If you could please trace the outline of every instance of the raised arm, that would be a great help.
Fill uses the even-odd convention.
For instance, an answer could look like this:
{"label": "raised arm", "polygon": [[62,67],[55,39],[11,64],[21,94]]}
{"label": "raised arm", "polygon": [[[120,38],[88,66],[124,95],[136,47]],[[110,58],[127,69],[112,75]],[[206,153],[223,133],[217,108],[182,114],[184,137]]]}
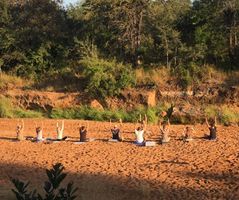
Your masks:
{"label": "raised arm", "polygon": [[217,119],[215,115],[214,119],[214,123],[216,127],[217,125]]}
{"label": "raised arm", "polygon": [[160,119],[159,119],[158,123],[159,131],[163,131],[162,127],[162,123]]}
{"label": "raised arm", "polygon": [[87,124],[86,129],[88,133],[89,127],[89,121],[87,121]]}
{"label": "raised arm", "polygon": [[123,126],[122,119],[120,118],[119,120],[120,128],[124,127]]}
{"label": "raised arm", "polygon": [[148,123],[148,119],[146,113],[144,116],[144,120],[146,124]]}
{"label": "raised arm", "polygon": [[138,125],[138,120],[137,120],[134,125],[134,131],[137,129]]}
{"label": "raised arm", "polygon": [[209,129],[210,126],[208,122],[208,120],[209,119],[205,118],[206,125],[207,125]]}
{"label": "raised arm", "polygon": [[34,122],[35,128],[36,129],[38,127],[36,122]]}
{"label": "raised arm", "polygon": [[64,128],[64,120],[62,120],[62,125],[61,129],[63,132]]}
{"label": "raised arm", "polygon": [[192,128],[193,133],[195,134],[196,133],[196,129],[194,125]]}
{"label": "raised arm", "polygon": [[184,138],[186,135],[186,127],[184,127],[182,135]]}
{"label": "raised arm", "polygon": [[158,127],[161,128],[161,120],[159,118],[158,123]]}
{"label": "raised arm", "polygon": [[144,117],[143,124],[145,130],[146,130],[148,121],[147,116],[145,113]]}
{"label": "raised arm", "polygon": [[168,117],[168,121],[167,121],[169,128],[171,126],[169,118]]}
{"label": "raised arm", "polygon": [[22,130],[24,130],[24,120],[20,120],[22,121]]}

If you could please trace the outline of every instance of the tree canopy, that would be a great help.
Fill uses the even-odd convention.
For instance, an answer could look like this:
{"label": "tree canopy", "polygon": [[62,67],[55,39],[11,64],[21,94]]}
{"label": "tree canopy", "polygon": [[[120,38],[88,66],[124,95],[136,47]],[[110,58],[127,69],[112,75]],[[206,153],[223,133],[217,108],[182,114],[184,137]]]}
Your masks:
{"label": "tree canopy", "polygon": [[134,67],[155,67],[166,66],[175,70],[180,66],[195,65],[202,66],[206,64],[212,64],[219,68],[227,70],[239,69],[239,0],[233,0],[196,0],[192,2],[188,0],[92,0],[86,0],[75,5],[64,8],[61,0],[27,0],[17,1],[1,0],[0,5],[0,69],[6,72],[36,79],[59,72],[65,68],[69,68],[73,71],[81,66],[82,60],[87,59],[83,56],[86,50],[82,50],[82,44],[86,41],[90,41],[97,49],[100,63],[104,59],[110,63],[116,62]]}

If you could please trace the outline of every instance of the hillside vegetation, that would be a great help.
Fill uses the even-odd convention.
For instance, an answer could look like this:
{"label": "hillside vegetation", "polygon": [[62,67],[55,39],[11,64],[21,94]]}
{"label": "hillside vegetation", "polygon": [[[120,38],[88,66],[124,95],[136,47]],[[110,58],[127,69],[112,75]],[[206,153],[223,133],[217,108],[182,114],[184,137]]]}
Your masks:
{"label": "hillside vegetation", "polygon": [[[40,116],[107,120],[112,117],[109,111],[116,114],[127,121],[134,121],[134,112],[138,113],[139,108],[154,115],[151,121],[155,121],[160,110],[168,108],[162,105],[175,104],[179,111],[182,101],[185,107],[188,103],[193,107],[200,107],[200,122],[203,115],[218,115],[222,122],[238,122],[237,106],[239,77],[239,2],[234,0],[222,1],[224,0],[209,1],[197,0],[193,1],[187,0],[156,1],[148,0],[89,0],[64,8],[60,1],[54,0],[23,0],[18,3],[14,1],[2,0],[0,4],[0,88],[3,92],[1,98],[2,112],[1,117],[23,117]],[[36,102],[30,103],[29,96],[25,91],[36,91],[61,92],[65,93],[74,92],[81,94],[81,100],[72,102],[72,107],[68,106],[61,112],[62,106],[47,105],[39,108]],[[152,106],[138,105],[138,103],[124,104],[127,100],[122,97],[122,91],[137,91],[143,89],[156,90],[156,104]],[[208,91],[216,90],[218,94],[215,98],[192,98],[170,95],[175,97],[168,99],[163,95],[164,91],[183,91],[202,92],[206,87]],[[105,112],[101,111],[85,111],[91,99],[97,99],[105,109]],[[7,91],[16,90],[24,91],[24,95],[10,95]],[[115,102],[119,105],[117,111],[108,105],[108,101]],[[184,123],[191,122],[192,118],[176,119],[173,121]],[[25,114],[28,109],[37,111],[37,113]],[[16,109],[6,109],[12,105],[16,106]],[[24,102],[28,101],[27,106],[21,102],[25,98]],[[78,108],[85,108],[78,112]]]}

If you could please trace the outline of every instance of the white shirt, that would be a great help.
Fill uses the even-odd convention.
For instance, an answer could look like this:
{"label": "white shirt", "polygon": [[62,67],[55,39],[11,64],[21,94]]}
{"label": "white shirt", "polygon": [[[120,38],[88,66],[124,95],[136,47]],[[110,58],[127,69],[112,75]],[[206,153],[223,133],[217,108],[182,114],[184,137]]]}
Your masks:
{"label": "white shirt", "polygon": [[57,129],[57,139],[61,140],[63,136],[63,129]]}
{"label": "white shirt", "polygon": [[135,130],[136,140],[137,143],[143,143],[144,141],[144,136],[143,138],[144,132],[144,130]]}
{"label": "white shirt", "polygon": [[42,134],[42,130],[41,129],[38,133],[37,131],[37,140],[39,141],[43,140]]}

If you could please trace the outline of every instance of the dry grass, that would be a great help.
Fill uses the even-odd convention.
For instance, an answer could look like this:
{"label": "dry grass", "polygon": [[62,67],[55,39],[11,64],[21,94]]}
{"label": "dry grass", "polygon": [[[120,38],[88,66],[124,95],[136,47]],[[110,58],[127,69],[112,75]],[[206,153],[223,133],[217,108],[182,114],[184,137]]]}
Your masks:
{"label": "dry grass", "polygon": [[[138,85],[142,85],[153,84],[157,86],[166,86],[168,85],[168,81],[174,79],[174,81],[176,77],[171,74],[170,68],[167,68],[163,66],[158,68],[146,69],[142,68],[138,69],[135,70],[136,77],[136,81]],[[202,72],[203,76],[201,80],[200,81],[201,83],[208,82],[217,84],[221,84],[230,86],[235,85],[239,86],[239,71],[234,71],[226,72],[222,70],[216,68],[215,66],[211,65],[204,65],[206,66],[202,66]]]}
{"label": "dry grass", "polygon": [[205,72],[207,72],[206,77],[211,80],[216,80],[220,82],[224,82],[226,80],[227,76],[227,74],[223,71],[215,68],[215,66],[211,65],[206,65],[205,68]]}
{"label": "dry grass", "polygon": [[160,85],[164,85],[169,80],[171,76],[170,73],[170,69],[165,67],[161,67],[157,69],[147,69],[147,70],[142,68],[138,69],[137,68],[135,72],[136,76],[136,80],[137,84],[148,84],[152,83],[158,86]]}
{"label": "dry grass", "polygon": [[18,77],[11,75],[6,74],[4,73],[0,73],[0,89],[3,90],[12,89],[22,87],[26,85],[27,83],[26,81]]}
{"label": "dry grass", "polygon": [[239,71],[232,71],[226,72],[219,69],[216,69],[215,66],[207,65],[205,66],[206,70],[204,71],[208,74],[206,75],[207,79],[208,79],[212,80],[218,83],[223,83],[223,84],[231,86],[232,85],[239,85]]}
{"label": "dry grass", "polygon": [[215,106],[217,105],[208,105],[204,110],[206,116],[210,118],[214,118],[216,116],[222,124],[226,125],[230,125],[231,123],[235,123],[235,124],[239,123],[239,115],[238,108],[229,108],[229,106],[227,105]]}

